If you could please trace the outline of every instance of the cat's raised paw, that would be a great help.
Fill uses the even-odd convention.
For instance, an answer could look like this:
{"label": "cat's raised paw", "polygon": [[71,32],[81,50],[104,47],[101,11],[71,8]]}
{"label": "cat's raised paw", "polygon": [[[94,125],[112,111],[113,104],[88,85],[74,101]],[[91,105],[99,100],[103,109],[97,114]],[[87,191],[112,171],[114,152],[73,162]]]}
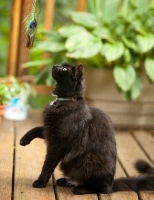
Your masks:
{"label": "cat's raised paw", "polygon": [[32,140],[28,137],[22,137],[20,140],[20,144],[21,146],[25,146],[29,144],[31,141]]}
{"label": "cat's raised paw", "polygon": [[46,183],[44,181],[40,180],[36,180],[33,184],[32,186],[35,188],[42,188],[46,187]]}

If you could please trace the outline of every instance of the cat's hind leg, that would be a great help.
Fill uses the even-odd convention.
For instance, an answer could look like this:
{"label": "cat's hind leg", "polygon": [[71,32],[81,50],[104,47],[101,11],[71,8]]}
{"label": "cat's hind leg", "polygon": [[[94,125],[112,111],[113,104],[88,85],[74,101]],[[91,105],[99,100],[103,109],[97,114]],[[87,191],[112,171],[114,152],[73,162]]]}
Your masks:
{"label": "cat's hind leg", "polygon": [[45,139],[44,136],[43,132],[44,130],[43,126],[39,126],[41,127],[36,127],[28,131],[20,140],[20,145],[24,146],[29,144],[34,138],[40,138]]}
{"label": "cat's hind leg", "polygon": [[73,194],[81,195],[86,194],[90,194],[97,193],[95,190],[89,187],[82,185],[77,185],[79,186],[75,186],[72,190]]}
{"label": "cat's hind leg", "polygon": [[81,185],[75,186],[72,190],[73,193],[78,195],[89,194],[100,194],[98,193],[108,194],[112,192],[111,190],[111,186],[106,185],[104,184],[100,184],[100,186],[98,187],[95,186],[95,183],[94,185],[92,184],[90,185]]}
{"label": "cat's hind leg", "polygon": [[73,181],[68,178],[61,178],[57,180],[56,183],[57,186],[67,187],[71,187],[79,185],[78,184],[78,183]]}
{"label": "cat's hind leg", "polygon": [[72,191],[75,194],[81,195],[84,194],[97,194],[99,193],[108,194],[112,192],[112,184],[113,176],[111,175],[106,175],[108,176],[97,177],[99,176],[94,176],[84,182],[83,185],[79,185],[74,187]]}

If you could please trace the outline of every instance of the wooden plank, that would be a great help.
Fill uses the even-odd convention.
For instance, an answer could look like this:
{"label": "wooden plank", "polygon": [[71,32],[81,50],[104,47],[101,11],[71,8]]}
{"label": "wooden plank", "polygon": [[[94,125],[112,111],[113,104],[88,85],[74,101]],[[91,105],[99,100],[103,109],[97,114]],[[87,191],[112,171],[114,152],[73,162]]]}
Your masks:
{"label": "wooden plank", "polygon": [[93,100],[91,99],[87,99],[89,104],[90,104],[95,107],[99,107],[102,108],[107,112],[115,114],[136,115],[135,116],[139,117],[141,115],[147,116],[151,116],[154,117],[154,104],[152,103],[130,102],[132,103],[125,101],[127,102],[114,101],[110,101],[98,99]]}
{"label": "wooden plank", "polygon": [[[154,144],[154,139],[152,133],[148,131],[142,130],[138,131],[134,131],[133,134],[134,137],[137,141],[141,147],[142,148],[143,148],[147,155],[154,164],[154,152],[153,148]],[[148,192],[144,191],[142,191],[138,194],[140,194],[141,200],[153,200],[154,198],[154,191],[149,191],[151,192],[147,191]]]}
{"label": "wooden plank", "polygon": [[[83,195],[82,196],[78,195],[74,195],[72,192],[70,187],[62,187],[56,186],[56,192],[57,200],[82,200],[80,199],[85,200],[98,200],[98,199],[97,195],[93,194]],[[56,180],[63,177],[63,173],[60,171],[59,166],[55,169],[54,174],[54,180],[56,183]]]}
{"label": "wooden plank", "polygon": [[118,193],[114,193],[110,195],[101,195],[100,200],[138,200],[138,197],[136,193],[134,192],[116,192]]}
{"label": "wooden plank", "polygon": [[138,145],[134,139],[128,131],[116,131],[116,138],[117,142],[118,156],[121,163],[125,169],[128,175],[131,176],[137,175],[137,173],[133,166],[134,162],[138,159],[143,159],[147,161],[149,161],[149,160],[145,154]]}
{"label": "wooden plank", "polygon": [[117,160],[116,165],[116,169],[115,178],[124,177],[126,177],[126,175],[119,162]]}
{"label": "wooden plank", "polygon": [[13,168],[13,164],[14,146],[14,127],[12,122],[11,121],[3,120],[2,121],[0,124],[0,199],[5,200],[11,200],[12,186]]}
{"label": "wooden plank", "polygon": [[[117,144],[118,150],[118,155],[120,160],[128,175],[131,176],[137,175],[137,173],[133,166],[133,163],[138,159],[143,159],[149,162],[149,160],[145,154],[136,142],[129,132],[121,131],[120,131],[116,133]],[[146,200],[152,198],[150,192],[146,192],[146,194],[143,190],[140,194],[142,200]],[[153,192],[152,195],[153,197]],[[146,197],[148,196],[149,198]]]}
{"label": "wooden plank", "polygon": [[[118,149],[118,153],[119,159],[126,171],[129,176],[133,176],[138,174],[137,173],[133,166],[133,163],[138,159],[143,159],[147,161],[149,161],[149,160],[145,154],[128,131],[117,131],[116,134],[117,145]],[[141,197],[145,197],[144,191],[139,194],[143,196]],[[146,198],[142,199],[145,200],[146,200]]]}
{"label": "wooden plank", "polygon": [[148,131],[142,130],[138,130],[140,131],[133,131],[133,135],[139,144],[144,150],[153,163],[154,163],[154,138],[152,133]]}
{"label": "wooden plank", "polygon": [[154,198],[154,191],[143,191],[145,192],[140,192],[140,200],[153,200]]}
{"label": "wooden plank", "polygon": [[33,112],[31,116],[26,121],[18,122],[16,124],[16,150],[15,165],[15,169],[14,198],[16,200],[20,200],[22,199],[27,200],[31,199],[44,200],[50,199],[51,200],[55,200],[55,198],[53,186],[51,178],[46,188],[38,189],[32,187],[32,183],[37,179],[41,171],[42,166],[44,161],[45,155],[46,146],[43,140],[39,139],[36,139],[31,142],[31,144],[24,147],[20,146],[19,143],[20,138],[30,129],[36,126],[41,125],[40,114],[40,112]]}
{"label": "wooden plank", "polygon": [[115,126],[127,129],[130,128],[138,128],[142,127],[146,128],[150,129],[148,128],[153,128],[154,117],[150,116],[138,116],[130,115],[132,116],[127,115],[119,114],[108,113],[112,120],[114,125]]}
{"label": "wooden plank", "polygon": [[[99,200],[121,200],[119,199],[123,200],[121,199],[128,200],[138,200],[138,196],[137,193],[133,192],[114,192],[116,193],[108,194],[100,194],[99,196]],[[115,178],[126,177],[126,175],[121,166],[119,162],[117,160],[116,167],[116,171]]]}
{"label": "wooden plank", "polygon": [[118,102],[112,102],[100,101],[94,100],[96,101],[92,101],[88,99],[87,101],[88,105],[96,107],[102,109],[107,113],[108,113],[113,122],[113,123],[115,126],[127,128],[131,127],[142,127],[153,128],[154,126],[154,105],[146,103],[144,104],[133,104]]}
{"label": "wooden plank", "polygon": [[82,200],[80,199],[85,200],[98,200],[98,199],[97,195],[93,194],[82,195],[82,197],[79,195],[75,195],[72,193],[71,188],[65,187],[56,187],[57,195],[57,200]]}

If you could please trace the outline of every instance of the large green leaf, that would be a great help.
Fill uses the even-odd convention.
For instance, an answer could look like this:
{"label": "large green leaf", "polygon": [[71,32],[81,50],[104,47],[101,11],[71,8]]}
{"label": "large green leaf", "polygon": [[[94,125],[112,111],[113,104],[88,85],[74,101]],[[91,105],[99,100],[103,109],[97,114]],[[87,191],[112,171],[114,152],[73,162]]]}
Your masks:
{"label": "large green leaf", "polygon": [[100,27],[96,27],[98,28],[94,29],[93,33],[98,36],[104,39],[110,38],[111,37],[111,33],[109,29],[108,28]]}
{"label": "large green leaf", "polygon": [[49,33],[51,34],[48,33],[47,35],[47,39],[45,41],[37,42],[35,47],[32,48],[31,52],[43,51],[46,52],[57,52],[65,50],[64,38],[59,34],[54,32]]}
{"label": "large green leaf", "polygon": [[38,43],[38,44],[35,48],[34,46],[33,53],[36,49],[36,51],[39,50],[47,52],[57,52],[65,50],[65,46],[64,42],[63,42],[59,40],[54,40],[50,39],[52,40],[45,41]]}
{"label": "large green leaf", "polygon": [[154,59],[148,58],[147,58],[145,62],[145,69],[147,74],[150,79],[150,80],[154,82]]}
{"label": "large green leaf", "polygon": [[143,86],[141,78],[137,76],[134,83],[133,84],[130,90],[125,92],[126,91],[123,91],[119,89],[119,92],[123,95],[121,96],[125,96],[123,97],[129,101],[131,101],[139,97],[141,93],[142,87]]}
{"label": "large green leaf", "polygon": [[64,37],[68,37],[72,35],[77,34],[80,32],[85,31],[85,28],[80,26],[74,25],[70,25],[68,26],[62,26],[58,31],[60,35]]}
{"label": "large green leaf", "polygon": [[138,52],[138,46],[132,41],[125,36],[122,36],[122,40],[127,47],[135,51],[136,52]]}
{"label": "large green leaf", "polygon": [[147,12],[148,6],[148,1],[150,0],[134,0],[136,1],[132,1],[136,3],[136,8],[138,13],[143,14],[146,10]]}
{"label": "large green leaf", "polygon": [[140,47],[140,51],[143,53],[144,53],[150,50],[154,47],[154,35],[151,33],[147,33],[147,34],[143,36],[141,35],[137,35],[137,39],[139,47]]}
{"label": "large green leaf", "polygon": [[84,26],[85,27],[90,28],[94,28],[98,26],[99,26],[99,24],[94,14],[86,12],[71,12],[71,14],[73,21]]}
{"label": "large green leaf", "polygon": [[129,65],[125,67],[115,66],[113,72],[115,81],[118,86],[121,90],[127,92],[125,91],[129,91],[134,83],[136,78],[136,74],[134,68],[130,65]]}
{"label": "large green leaf", "polygon": [[142,87],[143,86],[142,81],[140,77],[136,77],[135,81],[132,87],[130,92],[131,94],[131,100],[133,100],[139,97],[141,93]]}
{"label": "large green leaf", "polygon": [[108,62],[110,62],[116,60],[122,56],[124,52],[125,49],[123,43],[119,42],[114,42],[113,44],[107,43],[103,45],[101,52],[100,52],[103,57],[104,55]]}
{"label": "large green leaf", "polygon": [[[103,11],[102,15],[103,21],[107,22],[111,22],[111,21],[115,20],[115,19],[117,16],[117,11],[120,1],[121,0],[104,0],[104,3],[105,4],[102,4],[101,10]],[[100,0],[102,1],[103,1],[103,0]]]}
{"label": "large green leaf", "polygon": [[101,39],[94,36],[87,31],[86,30],[81,32],[80,32],[73,35],[66,40],[66,48],[68,51],[68,52],[67,56],[75,58],[89,58],[94,56],[99,53],[102,47],[102,44]]}

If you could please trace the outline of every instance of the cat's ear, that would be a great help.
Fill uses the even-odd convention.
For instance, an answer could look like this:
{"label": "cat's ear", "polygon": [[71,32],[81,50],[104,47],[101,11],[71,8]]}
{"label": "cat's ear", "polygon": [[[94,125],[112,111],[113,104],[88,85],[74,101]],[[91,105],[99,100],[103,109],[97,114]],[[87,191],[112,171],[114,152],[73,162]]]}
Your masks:
{"label": "cat's ear", "polygon": [[78,80],[79,79],[83,77],[84,69],[81,63],[77,68],[76,71],[75,76]]}

